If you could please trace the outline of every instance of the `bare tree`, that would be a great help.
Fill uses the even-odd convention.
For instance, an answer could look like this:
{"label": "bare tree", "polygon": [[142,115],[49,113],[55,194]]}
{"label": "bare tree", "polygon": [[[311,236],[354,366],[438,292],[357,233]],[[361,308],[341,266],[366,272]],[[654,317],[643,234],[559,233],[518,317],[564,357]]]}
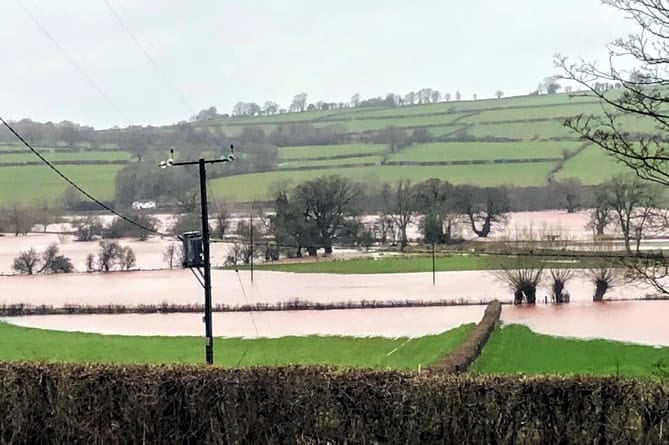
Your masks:
{"label": "bare tree", "polygon": [[74,271],[74,268],[70,259],[60,254],[58,246],[54,243],[51,243],[45,250],[42,255],[41,267],[39,273],[70,273]]}
{"label": "bare tree", "polygon": [[602,301],[606,293],[612,288],[621,284],[624,277],[624,263],[617,264],[612,244],[595,242],[589,250],[595,253],[598,264],[594,267],[585,270],[585,275],[595,286],[595,291],[593,295],[593,301],[597,302]]}
{"label": "bare tree", "polygon": [[104,240],[99,242],[100,248],[98,255],[98,262],[99,270],[103,272],[108,272],[113,269],[116,262],[121,254],[122,249],[119,243],[115,241],[110,241]]}
{"label": "bare tree", "polygon": [[568,303],[570,300],[570,296],[566,289],[566,284],[573,276],[573,269],[562,267],[551,267],[549,270],[552,280],[552,284],[551,288],[553,301],[558,304],[563,303]]}
{"label": "bare tree", "polygon": [[[565,124],[583,138],[595,144],[635,171],[640,177],[663,185],[669,185],[669,155],[666,148],[669,117],[666,106],[669,101],[666,91],[669,63],[669,35],[666,31],[669,24],[669,9],[662,1],[648,0],[605,0],[604,3],[618,10],[638,26],[638,32],[616,40],[609,45],[610,56],[608,66],[599,69],[594,62],[571,63],[567,57],[557,55],[556,66],[560,69],[562,78],[576,83],[585,89],[587,95],[597,97],[603,105],[604,112],[598,116],[582,115],[567,120]],[[632,116],[644,122],[643,128],[655,128],[652,133],[631,132],[628,125]],[[618,84],[621,91],[611,95],[602,85]]]}
{"label": "bare tree", "polygon": [[300,208],[303,221],[317,229],[321,245],[324,249],[326,255],[332,253],[332,244],[337,232],[342,226],[346,217],[354,214],[356,201],[361,193],[359,186],[347,178],[336,176],[324,176],[303,183],[297,186],[294,193],[295,205]]}
{"label": "bare tree", "polygon": [[644,182],[634,175],[616,175],[607,186],[608,192],[608,202],[617,224],[621,231],[627,253],[631,253],[631,240],[636,241],[636,252],[639,253],[641,240],[645,232],[663,225],[664,220],[658,207],[659,190],[651,184]]}
{"label": "bare tree", "polygon": [[163,259],[168,265],[170,269],[173,269],[177,262],[182,256],[182,248],[175,243],[170,243],[166,248],[163,254]]}
{"label": "bare tree", "polygon": [[32,248],[28,249],[30,250],[20,252],[18,257],[15,258],[12,266],[13,270],[21,274],[31,275],[35,273],[40,261],[40,257],[38,253]]}
{"label": "bare tree", "polygon": [[229,226],[229,222],[231,214],[223,201],[215,204],[216,212],[214,213],[214,217],[216,221],[215,234],[217,238],[223,239]]}
{"label": "bare tree", "polygon": [[399,179],[393,186],[385,185],[382,192],[385,211],[392,219],[399,232],[400,238],[400,250],[404,250],[408,243],[407,234],[407,228],[413,217],[415,210],[415,202],[413,190],[411,186],[411,181],[404,179]]}
{"label": "bare tree", "polygon": [[456,199],[456,207],[468,218],[474,233],[478,236],[484,238],[491,233],[492,223],[503,221],[510,208],[510,201],[506,189],[498,187],[479,188],[474,186],[464,185],[456,187],[455,193]]}
{"label": "bare tree", "polygon": [[591,219],[586,227],[594,230],[596,238],[602,237],[607,226],[612,223],[613,219],[606,185],[601,185],[596,187],[595,192],[595,204],[591,211]]}
{"label": "bare tree", "polygon": [[135,267],[136,267],[136,256],[133,249],[127,245],[126,247],[122,247],[119,253],[118,259],[118,263],[121,270],[127,271]]}
{"label": "bare tree", "polygon": [[507,285],[514,292],[514,304],[521,304],[525,302],[528,304],[536,304],[536,291],[543,277],[544,266],[541,260],[525,252],[518,252],[518,254],[505,257],[498,266],[493,275]]}
{"label": "bare tree", "polygon": [[27,251],[20,252],[19,256],[15,258],[12,267],[18,273],[31,275],[45,273],[45,274],[58,273],[70,273],[75,270],[70,259],[64,255],[60,255],[58,246],[52,242],[41,255],[32,248]]}
{"label": "bare tree", "polygon": [[602,301],[606,293],[612,288],[620,284],[621,278],[620,271],[613,267],[601,266],[602,267],[587,269],[585,272],[586,276],[595,286],[595,291],[593,297],[593,301],[598,302]]}
{"label": "bare tree", "polygon": [[93,272],[96,270],[95,261],[95,256],[93,253],[89,253],[86,258],[86,271],[89,273]]}

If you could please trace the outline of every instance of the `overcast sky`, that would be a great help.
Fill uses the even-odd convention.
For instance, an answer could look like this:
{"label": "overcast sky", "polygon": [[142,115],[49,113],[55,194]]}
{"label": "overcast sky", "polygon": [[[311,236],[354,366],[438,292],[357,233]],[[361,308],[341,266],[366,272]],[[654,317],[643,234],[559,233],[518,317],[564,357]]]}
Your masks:
{"label": "overcast sky", "polygon": [[[364,97],[406,92],[428,87],[453,93],[458,89],[464,98],[492,96],[499,88],[507,95],[527,94],[545,77],[555,73],[552,56],[556,53],[605,61],[608,42],[633,30],[617,10],[601,5],[599,0],[467,0],[455,1],[433,0],[242,0],[106,0],[158,67],[154,66],[114,16],[104,0],[3,0],[0,18],[0,39],[3,43],[0,72],[0,116],[13,119],[28,117],[40,121],[71,120],[100,128],[133,124],[170,124],[187,118],[199,110],[213,105],[227,113],[237,101],[275,101],[286,108],[295,93],[307,92],[311,101],[348,101],[356,91]],[[46,36],[21,6],[25,6],[56,43]],[[83,75],[68,59],[68,55],[85,71]]]}

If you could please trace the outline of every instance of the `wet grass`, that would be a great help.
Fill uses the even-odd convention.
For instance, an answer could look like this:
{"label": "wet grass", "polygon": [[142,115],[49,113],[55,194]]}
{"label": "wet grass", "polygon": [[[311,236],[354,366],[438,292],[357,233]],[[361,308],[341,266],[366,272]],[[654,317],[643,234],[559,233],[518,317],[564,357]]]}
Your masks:
{"label": "wet grass", "polygon": [[[413,369],[433,363],[456,347],[473,328],[474,324],[466,324],[440,334],[412,339],[404,338],[393,339],[378,337],[359,338],[336,336],[285,337],[274,339],[257,339],[215,338],[216,365],[228,367],[244,367],[256,365],[284,365],[293,364],[404,369]],[[199,363],[203,362],[204,348],[203,338],[194,337],[120,336],[65,332],[19,327],[0,321],[0,361],[26,361],[108,363]]]}
{"label": "wet grass", "polygon": [[[258,270],[266,270],[299,273],[365,274],[407,273],[432,272],[432,256],[407,256],[393,256],[382,258],[363,258],[338,260],[318,259],[310,260],[306,258],[304,262],[286,263],[272,263],[254,266]],[[494,255],[488,256],[484,254],[439,256],[438,253],[435,259],[435,268],[436,272],[490,270],[499,269],[508,259],[504,256]],[[596,267],[600,265],[598,259],[579,258],[567,263],[567,267],[578,269],[590,267]],[[546,267],[550,266],[553,261],[564,261],[562,257],[556,258],[548,256],[543,258]],[[235,267],[244,270],[249,268],[245,266]],[[565,267],[565,263],[561,262],[562,266]]]}
{"label": "wet grass", "polygon": [[[297,263],[271,264],[257,266],[255,269],[301,273],[365,274],[402,273],[432,272],[432,257],[419,257],[407,256],[376,259],[357,259],[330,261],[326,260]],[[492,263],[488,257],[480,256],[469,256],[460,255],[456,256],[435,257],[435,267],[437,271],[452,271],[485,270],[490,268]]]}
{"label": "wet grass", "polygon": [[496,328],[478,360],[472,365],[471,372],[478,373],[562,374],[613,375],[636,376],[653,376],[657,371],[657,364],[663,364],[669,371],[669,347],[659,348],[605,340],[582,340],[549,336],[535,333],[525,326],[519,325],[509,325]]}

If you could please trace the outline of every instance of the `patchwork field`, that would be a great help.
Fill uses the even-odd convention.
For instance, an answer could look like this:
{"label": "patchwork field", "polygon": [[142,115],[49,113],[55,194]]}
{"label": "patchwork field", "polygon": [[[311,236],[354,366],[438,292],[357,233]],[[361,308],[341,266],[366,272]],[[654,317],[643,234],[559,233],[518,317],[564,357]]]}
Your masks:
{"label": "patchwork field", "polygon": [[[315,127],[331,127],[346,134],[346,142],[339,145],[317,145],[278,147],[278,158],[270,171],[217,178],[211,178],[215,193],[224,194],[231,203],[268,199],[276,182],[296,183],[323,175],[340,174],[360,181],[386,183],[405,178],[416,182],[431,178],[437,178],[459,184],[535,186],[546,184],[553,177],[558,179],[577,178],[587,184],[601,183],[624,168],[593,146],[578,152],[583,142],[563,124],[566,118],[582,114],[602,114],[602,106],[592,98],[556,94],[547,96],[527,96],[471,101],[456,101],[398,107],[368,107],[213,120],[196,125],[221,135],[236,136],[249,127],[260,129],[267,135],[281,127],[309,124]],[[34,166],[9,167],[2,164],[38,161],[35,157],[18,145],[2,145],[0,149],[0,206],[9,202],[42,199],[55,199],[66,187],[55,175]],[[43,149],[47,159],[67,164],[62,167],[103,200],[114,196],[114,177],[120,165],[74,165],[79,162],[136,162],[128,152],[107,150],[62,152],[61,146],[56,153],[52,147]],[[389,126],[404,132],[407,139],[419,131],[431,141],[409,139],[406,147],[396,150],[388,144],[379,142],[377,133],[385,131]],[[653,125],[637,119],[625,118],[625,125],[631,130],[653,131]],[[237,147],[241,154],[245,147]]]}

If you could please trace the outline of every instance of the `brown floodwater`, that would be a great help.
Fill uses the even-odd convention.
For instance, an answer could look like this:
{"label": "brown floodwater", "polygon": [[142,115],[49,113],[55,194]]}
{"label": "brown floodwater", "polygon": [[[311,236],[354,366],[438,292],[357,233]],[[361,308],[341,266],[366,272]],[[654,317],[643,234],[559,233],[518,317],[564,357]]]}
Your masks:
{"label": "brown floodwater", "polygon": [[[275,303],[298,299],[321,303],[369,300],[462,300],[477,302],[495,299],[510,301],[511,293],[488,271],[439,272],[433,287],[431,273],[360,275],[306,274],[256,271],[253,284],[248,271],[239,272],[215,270],[213,274],[213,304],[238,305],[260,303]],[[25,304],[61,306],[72,304],[84,305],[188,304],[202,303],[202,290],[189,270],[171,270],[37,276],[0,276],[0,304]],[[439,332],[463,323],[480,320],[483,307],[441,307],[372,310],[241,313],[215,314],[216,336],[268,336],[322,334],[413,336]],[[522,323],[541,333],[587,338],[597,337],[651,344],[669,344],[669,333],[663,322],[669,302],[622,302],[592,305],[593,286],[579,272],[567,286],[573,304],[558,307],[540,304],[533,308],[504,307],[502,318],[507,323]],[[33,326],[107,333],[154,335],[200,335],[203,328],[198,314],[135,315],[48,316],[12,319],[12,322]],[[493,238],[516,238],[516,234],[543,238],[545,234],[561,234],[562,239],[587,240],[592,234],[585,227],[588,221],[587,211],[568,215],[565,211],[512,213],[505,226],[496,228]],[[71,235],[31,234],[19,237],[9,236],[0,237],[0,273],[11,273],[11,263],[19,251],[31,248],[41,250],[53,242],[58,243],[62,253],[72,258],[76,269],[84,271],[85,257],[98,249],[98,242],[76,242]],[[170,240],[155,237],[145,242],[122,240],[122,244],[131,246],[136,252],[138,268],[149,269],[165,267],[163,253]],[[638,284],[627,284],[613,288],[606,296],[611,299],[638,298],[654,293],[652,289]],[[222,265],[230,245],[212,244],[212,263]],[[543,286],[538,293],[539,302],[551,292]],[[338,256],[356,255],[354,251],[339,251]],[[160,217],[163,227],[169,223],[169,216]],[[470,237],[469,229],[463,226],[463,235]],[[415,225],[409,235],[418,236]]]}
{"label": "brown floodwater", "polygon": [[[432,285],[432,273],[350,275],[293,273],[266,271],[256,271],[251,284],[249,271],[215,270],[212,274],[212,291],[214,304],[236,305],[284,302],[297,299],[323,303],[369,300],[395,301],[412,300],[462,300],[477,302],[494,300],[511,301],[512,293],[488,271],[464,271],[442,272],[436,274],[436,285]],[[175,304],[194,304],[202,302],[202,289],[189,270],[176,269],[172,270],[104,273],[0,277],[0,304],[24,304],[62,306],[70,304],[85,305],[129,305],[170,303]],[[577,273],[567,286],[573,302],[588,302],[592,301],[593,285]],[[638,284],[628,284],[613,288],[606,298],[640,298],[652,293],[652,289]],[[548,288],[539,288],[539,300],[550,293]]]}
{"label": "brown floodwater", "polygon": [[[243,337],[247,338],[315,335],[346,335],[355,336],[414,337],[439,333],[466,323],[479,322],[484,310],[484,306],[458,306],[453,307],[315,311],[260,312],[248,313],[215,313],[213,321],[214,335],[221,337]],[[666,322],[666,314],[669,309],[669,301],[648,301],[644,302],[615,302],[599,304],[574,304],[559,306],[514,307],[503,306],[502,321],[506,324],[524,324],[537,333],[584,339],[598,338],[643,344],[669,346],[669,327]],[[204,330],[200,314],[124,314],[120,315],[71,315],[37,316],[6,318],[8,322],[22,326],[47,329],[123,335],[201,336]]]}
{"label": "brown floodwater", "polygon": [[[457,307],[384,309],[366,309],[315,311],[257,312],[249,313],[213,313],[214,335],[220,337],[243,337],[247,338],[316,335],[342,335],[355,336],[414,337],[439,333],[466,323],[478,322],[482,316],[485,306],[461,306]],[[124,335],[203,336],[204,330],[201,314],[125,314],[120,315],[66,315],[15,317],[5,319],[11,323],[22,326],[49,329]]]}
{"label": "brown floodwater", "polygon": [[508,324],[522,324],[539,333],[565,337],[584,338],[600,338],[634,343],[669,346],[669,324],[666,319],[669,312],[669,301],[635,301],[633,302],[605,302],[597,304],[539,305],[535,307],[521,307],[507,306],[503,308],[501,320]]}

